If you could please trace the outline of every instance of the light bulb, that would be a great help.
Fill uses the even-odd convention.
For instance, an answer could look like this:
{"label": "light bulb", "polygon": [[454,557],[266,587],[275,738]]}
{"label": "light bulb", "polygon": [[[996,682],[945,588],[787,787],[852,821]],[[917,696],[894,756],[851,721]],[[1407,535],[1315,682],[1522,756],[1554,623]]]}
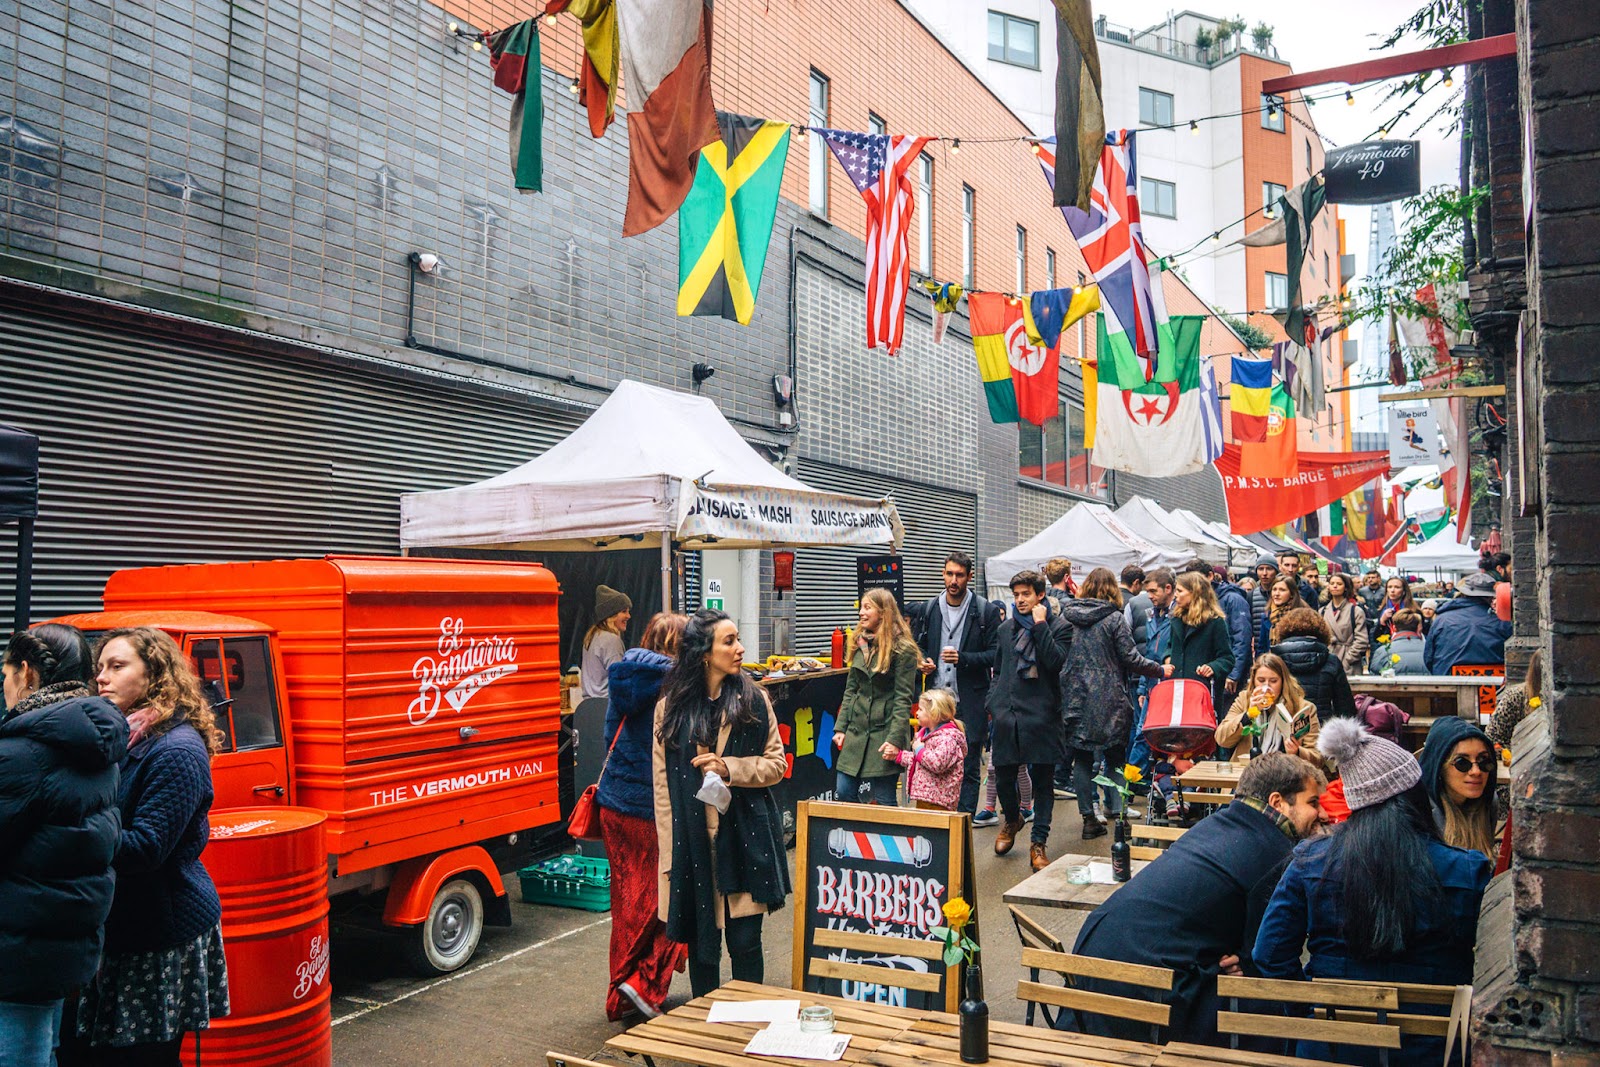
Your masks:
{"label": "light bulb", "polygon": [[1450,89],[1453,85],[1453,74],[1451,70],[1445,70],[1443,77],[1443,86]]}
{"label": "light bulb", "polygon": [[1378,135],[1379,139],[1386,139],[1388,135],[1388,128],[1379,128]]}
{"label": "light bulb", "polygon": [[951,154],[958,154],[960,150],[960,138],[956,138],[952,140],[951,149]]}
{"label": "light bulb", "polygon": [[545,17],[547,24],[554,25],[556,22],[556,15],[553,13],[547,13]]}
{"label": "light bulb", "polygon": [[1190,131],[1192,135],[1198,135],[1200,131],[1197,121],[1191,119],[1190,126]]}
{"label": "light bulb", "polygon": [[1211,239],[1213,243],[1220,243],[1220,232],[1215,232],[1211,235]]}
{"label": "light bulb", "polygon": [[1351,91],[1347,90],[1345,94],[1345,101],[1348,106],[1354,106],[1355,102]]}
{"label": "light bulb", "polygon": [[1031,145],[1031,153],[1037,156],[1041,151],[1041,145],[1037,142],[1033,142]]}
{"label": "light bulb", "polygon": [[481,51],[483,47],[483,44],[481,40],[474,40],[472,43],[472,49],[475,51]]}
{"label": "light bulb", "polygon": [[452,34],[456,34],[459,29],[459,24],[454,21],[448,22],[448,31]]}
{"label": "light bulb", "polygon": [[579,79],[575,77],[571,79],[569,86],[569,92],[575,95],[579,94],[581,89]]}

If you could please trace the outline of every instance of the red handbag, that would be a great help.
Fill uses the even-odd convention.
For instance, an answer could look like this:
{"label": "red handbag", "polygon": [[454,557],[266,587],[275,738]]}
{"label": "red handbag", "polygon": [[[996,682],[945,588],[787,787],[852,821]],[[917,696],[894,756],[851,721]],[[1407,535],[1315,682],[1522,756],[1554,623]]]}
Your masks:
{"label": "red handbag", "polygon": [[[599,806],[596,801],[598,778],[597,782],[587,787],[575,804],[567,825],[567,833],[575,839],[586,840],[596,840],[602,837],[599,812]],[[619,727],[608,750],[600,772],[602,777],[610,755],[619,739],[625,725],[625,720]]]}

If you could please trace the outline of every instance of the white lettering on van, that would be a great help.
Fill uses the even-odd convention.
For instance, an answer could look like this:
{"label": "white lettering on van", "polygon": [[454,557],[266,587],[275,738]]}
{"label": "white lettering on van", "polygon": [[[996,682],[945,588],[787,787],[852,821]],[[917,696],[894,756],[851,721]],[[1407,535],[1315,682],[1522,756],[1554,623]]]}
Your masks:
{"label": "white lettering on van", "polygon": [[454,793],[507,783],[544,774],[543,761],[526,762],[398,784],[392,787],[369,791],[372,807],[389,807],[417,800],[447,796]]}
{"label": "white lettering on van", "polygon": [[410,703],[407,713],[411,725],[422,725],[433,719],[446,701],[458,714],[481,689],[494,682],[517,672],[517,647],[514,641],[497,635],[481,639],[464,637],[464,619],[448,617],[441,619],[437,655],[423,655],[415,661],[412,674],[418,685],[418,695]]}

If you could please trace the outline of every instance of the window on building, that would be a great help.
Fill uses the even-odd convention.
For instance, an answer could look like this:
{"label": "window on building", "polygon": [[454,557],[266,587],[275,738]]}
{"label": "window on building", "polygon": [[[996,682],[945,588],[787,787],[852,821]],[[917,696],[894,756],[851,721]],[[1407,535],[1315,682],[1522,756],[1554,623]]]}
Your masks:
{"label": "window on building", "polygon": [[916,212],[918,220],[918,270],[924,274],[932,274],[933,217],[933,159],[926,153],[921,153],[918,159],[917,197]]}
{"label": "window on building", "polygon": [[988,59],[1039,70],[1039,26],[1037,22],[991,10],[988,14]]}
{"label": "window on building", "polygon": [[1262,188],[1263,204],[1264,213],[1270,218],[1276,218],[1279,214],[1279,200],[1286,194],[1286,188],[1282,184],[1271,182],[1263,182]]}
{"label": "window on building", "polygon": [[962,189],[963,214],[962,221],[962,274],[964,287],[970,290],[974,285],[975,257],[975,192],[970,186],[963,184]]}
{"label": "window on building", "polygon": [[1267,309],[1272,310],[1286,309],[1288,305],[1288,276],[1282,273],[1267,272],[1265,276],[1265,294]]}
{"label": "window on building", "polygon": [[1140,182],[1140,207],[1141,215],[1151,215],[1168,218],[1176,218],[1176,199],[1174,183],[1151,178],[1142,178]]}
{"label": "window on building", "polygon": [[887,134],[887,125],[885,120],[880,116],[873,112],[869,112],[869,131],[873,134],[881,136]]}
{"label": "window on building", "polygon": [[1019,295],[1028,291],[1027,280],[1027,231],[1019,224],[1016,228],[1016,243],[1015,284],[1014,291]]}
{"label": "window on building", "polygon": [[1313,152],[1313,148],[1310,138],[1307,138],[1304,145],[1306,170],[1308,177],[1314,173]]}
{"label": "window on building", "polygon": [[1057,269],[1056,254],[1054,250],[1047,247],[1046,252],[1046,280],[1048,289],[1053,289],[1057,287]]}
{"label": "window on building", "polygon": [[1139,93],[1140,122],[1147,125],[1168,126],[1173,125],[1173,98],[1171,94],[1141,87]]}
{"label": "window on building", "polygon": [[1104,497],[1107,491],[1105,469],[1090,462],[1090,453],[1084,446],[1085,415],[1081,404],[1063,400],[1057,415],[1040,427],[1027,423],[1019,423],[1019,475],[1091,496]]}
{"label": "window on building", "polygon": [[[821,135],[811,132],[808,136],[809,164],[809,207],[812,212],[825,218],[828,213],[828,164],[829,150]],[[810,75],[810,98],[808,120],[810,127],[829,127],[829,79],[813,69]]]}
{"label": "window on building", "polygon": [[1285,131],[1285,109],[1281,98],[1263,92],[1260,96],[1261,118],[1261,124],[1263,128],[1280,132]]}

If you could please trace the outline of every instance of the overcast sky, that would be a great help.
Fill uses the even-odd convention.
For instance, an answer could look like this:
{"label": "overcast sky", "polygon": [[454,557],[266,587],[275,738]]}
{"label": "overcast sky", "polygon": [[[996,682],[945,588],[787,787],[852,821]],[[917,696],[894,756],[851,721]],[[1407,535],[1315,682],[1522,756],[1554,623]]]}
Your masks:
{"label": "overcast sky", "polygon": [[[1186,9],[1218,17],[1239,16],[1251,26],[1263,21],[1274,28],[1273,45],[1297,73],[1337,66],[1377,57],[1373,50],[1397,23],[1405,19],[1421,0],[1336,0],[1331,4],[1285,3],[1281,0],[1225,0],[1216,4],[1201,0],[1183,7],[1159,0],[1096,0],[1095,15],[1104,14],[1111,23],[1143,29]],[[1318,130],[1340,145],[1363,140],[1401,107],[1396,101],[1380,107],[1384,92],[1377,87],[1354,93],[1355,105],[1349,106],[1341,99],[1318,102],[1312,110]],[[1458,178],[1460,142],[1457,128],[1444,133],[1429,127],[1415,136],[1421,143],[1423,188],[1442,183],[1455,184]],[[1342,206],[1349,250],[1356,254],[1358,271],[1365,272],[1369,222],[1367,208]],[[1392,135],[1409,136],[1411,128],[1443,102],[1445,89],[1435,88]],[[1395,46],[1394,52],[1413,51],[1422,47],[1414,42]],[[1458,69],[1453,91],[1459,93],[1466,81]],[[1338,90],[1337,85],[1308,90],[1313,95]]]}

